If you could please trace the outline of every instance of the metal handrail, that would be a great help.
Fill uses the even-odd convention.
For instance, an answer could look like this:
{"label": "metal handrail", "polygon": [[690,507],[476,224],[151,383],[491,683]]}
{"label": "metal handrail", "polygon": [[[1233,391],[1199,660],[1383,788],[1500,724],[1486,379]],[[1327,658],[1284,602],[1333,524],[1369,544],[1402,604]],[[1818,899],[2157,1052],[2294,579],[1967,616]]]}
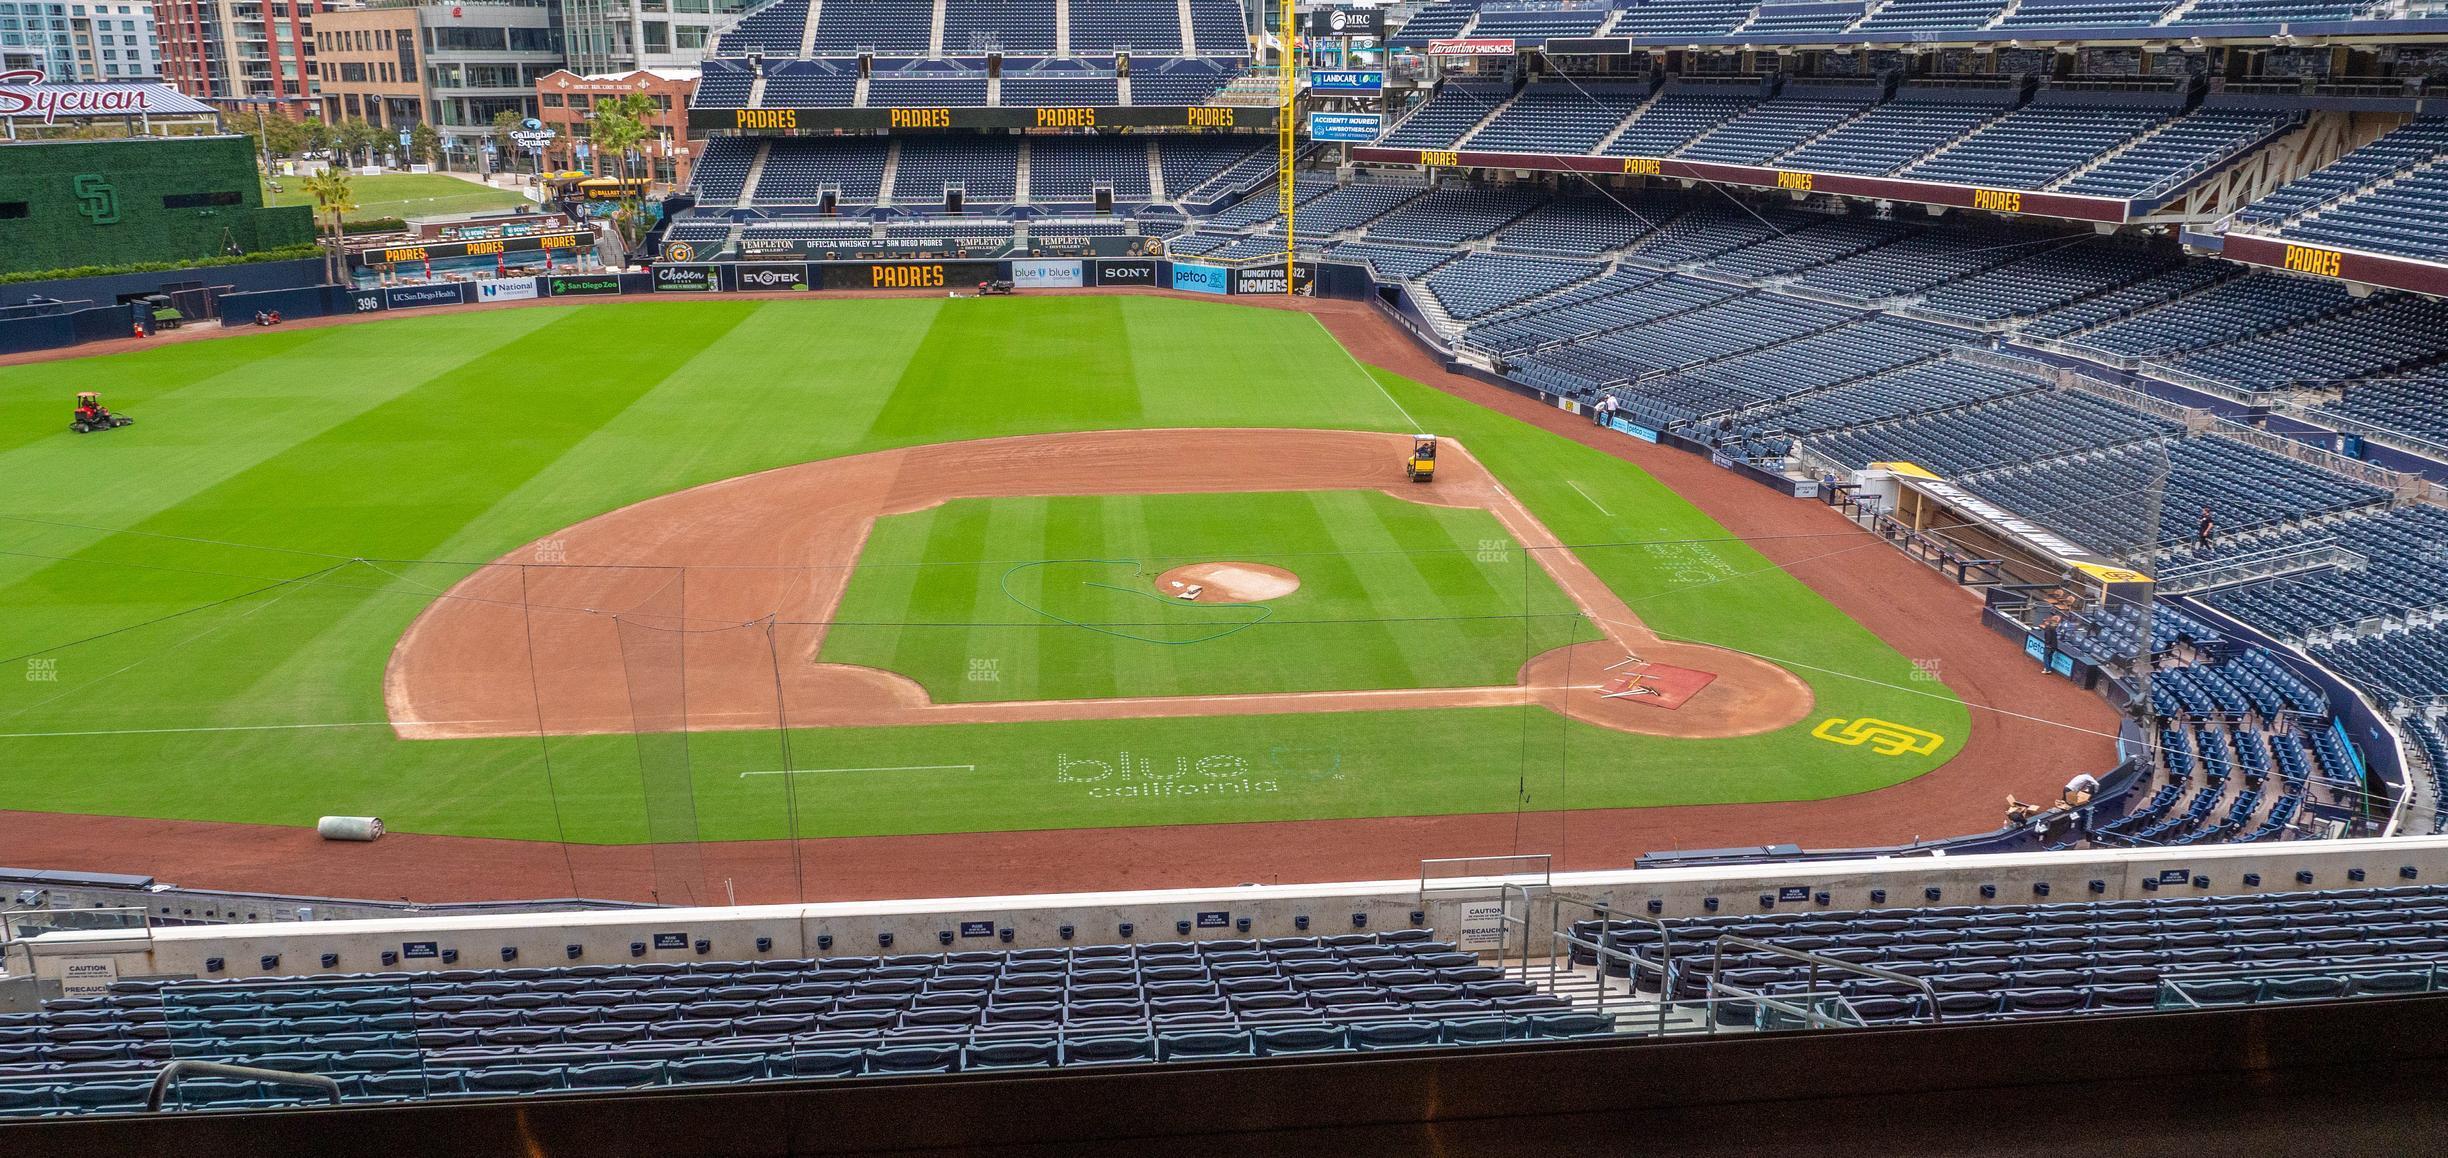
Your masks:
{"label": "metal handrail", "polygon": [[1943,1013],[1939,1006],[1937,992],[1925,978],[1914,977],[1877,966],[1845,961],[1813,952],[1793,949],[1738,936],[1725,935],[1716,939],[1711,971],[1712,986],[1721,973],[1726,946],[1730,942],[1741,947],[1801,961],[1812,967],[1808,982],[1814,992],[1818,987],[1819,968],[1823,966],[1885,980],[1899,982],[1919,989],[1924,997],[1933,1024],[1943,1024]]}
{"label": "metal handrail", "polygon": [[342,1095],[338,1083],[331,1077],[180,1058],[167,1063],[155,1078],[147,1097],[146,1112],[160,1112],[167,1092],[179,1077],[189,1074],[199,1074],[320,1090],[327,1097],[329,1105],[341,1105]]}
{"label": "metal handrail", "polygon": [[[1657,1011],[1658,1031],[1661,1036],[1667,1033],[1666,1022],[1673,995],[1664,988],[1672,974],[1674,935],[1661,919],[1641,914],[1619,912],[1606,903],[1550,894],[1550,988],[1553,988],[1554,951],[1558,944],[1565,946],[1568,960],[1570,947],[1589,948],[1596,960],[1600,1009],[1604,1008],[1607,989],[1605,982],[1607,961],[1611,956],[1625,960],[1627,988],[1637,994],[1638,974],[1642,963],[1639,954],[1605,945],[1603,931],[1595,941],[1575,937],[1561,918],[1561,908],[1567,903],[1585,909],[1607,923],[1621,921],[1646,925],[1659,931],[1661,950],[1659,965],[1661,984]],[[1524,969],[1528,968],[1527,938],[1525,938]]]}

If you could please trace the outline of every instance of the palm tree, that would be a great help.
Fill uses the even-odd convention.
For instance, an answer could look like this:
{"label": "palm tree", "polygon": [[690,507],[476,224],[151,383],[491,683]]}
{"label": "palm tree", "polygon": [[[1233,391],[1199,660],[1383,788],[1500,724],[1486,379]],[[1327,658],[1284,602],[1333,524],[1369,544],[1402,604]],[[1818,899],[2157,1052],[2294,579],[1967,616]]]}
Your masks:
{"label": "palm tree", "polygon": [[344,284],[346,275],[345,247],[343,221],[345,213],[355,211],[358,207],[353,200],[350,175],[344,167],[329,165],[305,179],[305,186],[318,211],[327,215],[328,241],[326,248],[327,277],[332,284]]}
{"label": "palm tree", "polygon": [[654,98],[638,91],[597,100],[592,113],[590,136],[599,155],[618,158],[622,205],[615,218],[626,248],[634,249],[644,234],[642,195],[635,185],[635,164],[640,146],[653,134],[648,119],[659,110]]}

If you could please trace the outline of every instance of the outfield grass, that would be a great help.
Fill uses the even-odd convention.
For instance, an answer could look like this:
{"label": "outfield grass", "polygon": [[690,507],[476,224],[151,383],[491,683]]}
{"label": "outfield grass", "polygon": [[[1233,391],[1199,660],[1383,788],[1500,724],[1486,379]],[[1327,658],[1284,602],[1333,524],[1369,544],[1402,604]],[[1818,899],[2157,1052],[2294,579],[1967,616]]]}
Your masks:
{"label": "outfield grass", "polygon": [[[359,208],[349,216],[357,218],[446,216],[536,204],[516,191],[485,186],[446,174],[387,173],[374,175],[351,174],[352,197]],[[274,178],[281,187],[277,192],[266,186],[267,205],[313,205],[302,176]]]}
{"label": "outfield grass", "polygon": [[[919,681],[937,702],[1509,685],[1535,652],[1599,636],[1487,511],[1426,506],[1370,491],[1351,492],[1079,496],[961,500],[877,521],[820,658],[895,671]],[[1301,587],[1286,596],[1251,605],[1184,603],[1154,589],[1155,577],[1176,565],[1217,560],[1276,565],[1299,576]]]}
{"label": "outfield grass", "polygon": [[[403,831],[613,842],[643,839],[648,785],[690,776],[697,833],[709,839],[1436,813],[1696,803],[1815,798],[1876,788],[1927,771],[1961,744],[1966,710],[1885,645],[1630,464],[1352,362],[1311,318],[1293,313],[1160,298],[1073,297],[988,300],[625,302],[407,318],[313,330],[275,330],[0,373],[0,662],[0,769],[13,808],[305,825],[326,813],[376,813]],[[1274,426],[1408,431],[1405,413],[1464,442],[1555,532],[1581,557],[1659,631],[1770,654],[1812,683],[1819,707],[1801,726],[1740,740],[1680,741],[1620,734],[1521,709],[798,731],[788,739],[793,768],[914,770],[742,776],[782,768],[783,738],[772,731],[691,735],[681,771],[665,746],[617,736],[407,743],[388,732],[381,677],[395,640],[420,609],[472,566],[588,516],[687,486],[813,459],[937,441],[1085,429]],[[1196,796],[1099,795],[1081,770],[1127,749],[1138,759],[1237,757],[1250,787]],[[1818,718],[1866,714],[1947,736],[1936,757],[1887,757],[1810,738]],[[64,431],[71,393],[91,386],[140,424],[83,438]]]}

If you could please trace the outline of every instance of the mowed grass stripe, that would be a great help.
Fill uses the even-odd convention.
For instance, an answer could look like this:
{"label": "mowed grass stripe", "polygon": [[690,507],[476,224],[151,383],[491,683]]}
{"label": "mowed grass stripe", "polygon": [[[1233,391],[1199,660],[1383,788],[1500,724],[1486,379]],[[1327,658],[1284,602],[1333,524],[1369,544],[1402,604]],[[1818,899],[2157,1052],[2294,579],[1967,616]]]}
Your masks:
{"label": "mowed grass stripe", "polygon": [[903,370],[888,401],[867,428],[871,439],[898,445],[942,441],[947,427],[972,438],[1139,425],[1139,387],[1126,345],[1109,340],[1119,327],[1123,298],[1064,297],[1036,300],[1028,310],[1004,310],[1005,300],[965,299],[942,301],[931,328]]}

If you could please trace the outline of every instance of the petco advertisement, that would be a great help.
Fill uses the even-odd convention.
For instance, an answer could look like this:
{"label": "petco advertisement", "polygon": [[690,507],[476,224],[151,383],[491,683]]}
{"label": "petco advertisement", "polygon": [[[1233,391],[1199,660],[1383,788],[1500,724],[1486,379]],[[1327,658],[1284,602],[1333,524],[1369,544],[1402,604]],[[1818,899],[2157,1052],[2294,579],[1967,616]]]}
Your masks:
{"label": "petco advertisement", "polygon": [[478,300],[482,302],[532,300],[538,297],[536,282],[533,278],[516,278],[512,279],[487,279],[476,282]]}
{"label": "petco advertisement", "polygon": [[1225,267],[1175,262],[1171,268],[1171,288],[1177,291],[1222,295],[1228,295],[1232,289],[1232,271]]}
{"label": "petco advertisement", "polygon": [[395,309],[461,304],[464,300],[461,285],[451,284],[390,288],[385,291],[386,308]]}
{"label": "petco advertisement", "polygon": [[1013,262],[1013,282],[1017,288],[1078,288],[1085,284],[1083,263],[1076,260],[1018,260]]}
{"label": "petco advertisement", "polygon": [[656,265],[653,270],[655,292],[711,292],[719,288],[716,266],[691,264],[687,265]]}

